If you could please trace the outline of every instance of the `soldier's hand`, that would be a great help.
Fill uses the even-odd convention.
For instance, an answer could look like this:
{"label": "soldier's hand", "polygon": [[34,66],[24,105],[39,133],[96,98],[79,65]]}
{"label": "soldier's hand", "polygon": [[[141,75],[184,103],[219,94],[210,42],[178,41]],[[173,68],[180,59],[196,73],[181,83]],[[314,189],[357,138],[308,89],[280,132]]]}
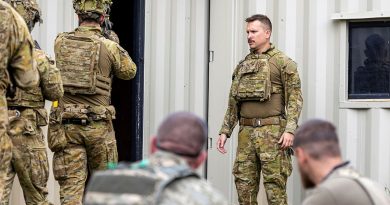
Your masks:
{"label": "soldier's hand", "polygon": [[281,136],[281,137],[278,143],[280,144],[281,148],[282,149],[286,149],[292,146],[293,145],[294,135],[290,133],[286,132]]}
{"label": "soldier's hand", "polygon": [[227,138],[228,137],[224,134],[220,134],[217,142],[217,148],[220,153],[225,154],[227,153],[226,149],[224,148]]}

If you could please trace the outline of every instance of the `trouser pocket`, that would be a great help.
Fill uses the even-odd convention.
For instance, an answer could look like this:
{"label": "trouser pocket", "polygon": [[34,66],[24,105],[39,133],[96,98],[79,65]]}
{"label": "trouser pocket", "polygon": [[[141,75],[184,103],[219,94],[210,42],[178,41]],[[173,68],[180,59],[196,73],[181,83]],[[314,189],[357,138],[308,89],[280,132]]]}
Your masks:
{"label": "trouser pocket", "polygon": [[67,164],[65,154],[63,151],[57,151],[59,152],[55,152],[53,158],[53,166],[54,178],[57,180],[62,180],[66,179],[67,175]]}

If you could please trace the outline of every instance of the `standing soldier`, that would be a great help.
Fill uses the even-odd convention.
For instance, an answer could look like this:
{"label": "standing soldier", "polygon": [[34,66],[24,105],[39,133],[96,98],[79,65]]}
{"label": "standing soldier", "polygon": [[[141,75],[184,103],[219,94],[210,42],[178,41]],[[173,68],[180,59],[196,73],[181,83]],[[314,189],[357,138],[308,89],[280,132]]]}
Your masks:
{"label": "standing soldier", "polygon": [[[53,101],[62,97],[64,92],[59,71],[55,66],[54,61],[50,59],[44,51],[40,50],[36,42],[36,46],[33,52],[34,58],[36,62],[40,77],[40,84],[32,89],[24,91],[16,86],[14,95],[7,97],[8,109],[8,115],[16,118],[10,124],[8,133],[11,138],[13,145],[13,152],[12,161],[6,172],[6,178],[3,198],[1,202],[2,205],[8,204],[15,175],[17,174],[25,197],[26,204],[49,204],[47,197],[48,191],[46,186],[49,174],[48,160],[45,145],[44,136],[40,126],[46,126],[48,117],[46,109],[44,107],[45,103],[45,99]],[[8,3],[22,16],[31,32],[36,23],[40,21],[40,10],[35,0],[7,0]]]}
{"label": "standing soldier", "polygon": [[239,64],[233,74],[233,80],[231,88],[228,107],[217,144],[217,149],[222,153],[226,153],[224,146],[238,121],[240,128],[236,158],[233,170],[240,205],[256,205],[260,179],[260,173],[262,171],[268,203],[272,205],[287,204],[286,183],[292,169],[290,152],[295,131],[303,102],[301,94],[301,85],[296,63],[276,48],[270,42],[272,23],[266,15],[254,15],[246,19],[247,25],[247,38],[251,51]]}
{"label": "standing soldier", "polygon": [[39,81],[39,75],[37,70],[33,61],[33,44],[27,27],[25,23],[18,13],[8,4],[0,0],[0,80],[0,201],[3,193],[5,174],[12,157],[12,144],[7,134],[8,121],[7,104],[6,95],[8,87],[13,84],[22,88],[30,88],[37,85]]}
{"label": "standing soldier", "polygon": [[54,153],[53,166],[54,176],[60,185],[60,199],[62,204],[70,204],[75,205],[82,204],[84,189],[88,171],[103,170],[118,160],[116,142],[112,121],[115,117],[115,108],[110,105],[113,76],[126,80],[134,78],[136,71],[136,66],[125,50],[115,42],[105,38],[102,34],[101,26],[108,8],[111,4],[111,0],[73,0],[73,6],[79,18],[79,26],[75,31],[62,33],[57,36],[55,43],[56,64],[60,70],[65,92],[64,97],[59,101],[58,106],[54,102],[50,120],[49,135],[48,139],[49,147]]}

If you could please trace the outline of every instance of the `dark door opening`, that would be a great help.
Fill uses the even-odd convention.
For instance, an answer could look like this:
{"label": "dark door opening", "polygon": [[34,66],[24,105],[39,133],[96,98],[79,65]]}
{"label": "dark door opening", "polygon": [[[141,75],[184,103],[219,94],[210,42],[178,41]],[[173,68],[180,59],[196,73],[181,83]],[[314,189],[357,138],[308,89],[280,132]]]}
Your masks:
{"label": "dark door opening", "polygon": [[117,144],[118,149],[119,161],[135,161],[142,158],[143,140],[143,97],[144,74],[143,70],[144,64],[144,39],[145,5],[144,0],[115,0],[112,6],[110,19],[114,24],[113,29],[119,37],[121,46],[127,50],[132,59],[137,64],[137,75],[133,80],[129,81],[114,79],[112,94],[112,104],[116,107],[117,113],[116,120],[113,121],[116,134]]}

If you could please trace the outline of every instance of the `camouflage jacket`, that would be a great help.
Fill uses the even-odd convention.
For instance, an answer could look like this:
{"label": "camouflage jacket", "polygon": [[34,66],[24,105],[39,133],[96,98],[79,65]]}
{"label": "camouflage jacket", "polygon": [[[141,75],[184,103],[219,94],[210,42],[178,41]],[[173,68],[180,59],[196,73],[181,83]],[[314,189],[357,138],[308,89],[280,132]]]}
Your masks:
{"label": "camouflage jacket", "polygon": [[[264,54],[268,54],[272,52],[277,54],[271,56],[267,61],[277,66],[280,71],[281,77],[280,76],[282,88],[281,94],[282,93],[284,101],[285,112],[287,121],[285,132],[294,133],[297,127],[298,120],[300,115],[303,103],[303,100],[301,92],[301,83],[298,72],[296,63],[283,53],[279,51],[271,44],[271,48],[267,50]],[[224,119],[222,126],[219,133],[222,134],[226,134],[229,138],[231,134],[239,119],[239,105],[240,101],[234,98],[232,92],[232,87],[229,96],[228,107]],[[236,77],[240,67],[238,65],[233,74],[233,81],[238,80]],[[250,55],[256,55],[252,52],[239,64],[244,63]]]}
{"label": "camouflage jacket", "polygon": [[40,78],[40,87],[35,87],[26,91],[16,88],[16,93],[12,98],[8,97],[8,106],[26,107],[37,108],[43,108],[45,99],[47,100],[54,101],[60,99],[63,95],[64,91],[63,90],[62,82],[59,70],[55,67],[55,62],[42,50],[35,48],[34,51],[34,59],[37,63],[37,67],[39,72]]}
{"label": "camouflage jacket", "polygon": [[[100,172],[94,175],[88,187],[85,202],[86,205],[97,204],[128,204],[147,205],[156,204],[173,205],[177,204],[200,205],[212,205],[227,204],[227,202],[221,194],[213,188],[205,181],[197,176],[188,166],[186,161],[182,158],[176,155],[166,152],[158,151],[149,159],[134,163],[124,168]],[[102,183],[104,179],[108,182],[116,185],[111,187]],[[125,189],[119,190],[119,183],[124,184]]]}
{"label": "camouflage jacket", "polygon": [[[110,95],[93,94],[89,95],[83,94],[73,94],[67,91],[69,81],[80,73],[67,72],[66,75],[62,69],[60,64],[66,64],[66,62],[59,62],[59,59],[68,59],[73,57],[74,53],[67,53],[63,43],[71,36],[77,36],[89,38],[92,38],[97,41],[101,42],[100,51],[97,67],[98,74],[109,79],[115,76],[118,78],[125,80],[129,80],[135,77],[137,67],[130,57],[127,51],[114,41],[105,38],[102,34],[101,28],[98,26],[79,26],[75,31],[60,33],[55,40],[55,50],[57,66],[61,71],[61,75],[64,86],[65,93],[63,99],[61,99],[60,104],[64,103],[75,104],[84,104],[94,106],[102,105],[106,106],[110,104]],[[74,45],[68,45],[71,47],[77,46],[78,41],[74,41]],[[109,85],[108,91],[111,92],[111,85]],[[85,52],[82,50],[77,51],[80,53]]]}
{"label": "camouflage jacket", "polygon": [[0,0],[0,76],[0,136],[2,136],[5,131],[8,120],[7,112],[6,91],[11,82],[22,88],[29,88],[37,85],[39,81],[39,74],[33,62],[33,46],[30,34],[26,25],[22,17],[8,4]]}

